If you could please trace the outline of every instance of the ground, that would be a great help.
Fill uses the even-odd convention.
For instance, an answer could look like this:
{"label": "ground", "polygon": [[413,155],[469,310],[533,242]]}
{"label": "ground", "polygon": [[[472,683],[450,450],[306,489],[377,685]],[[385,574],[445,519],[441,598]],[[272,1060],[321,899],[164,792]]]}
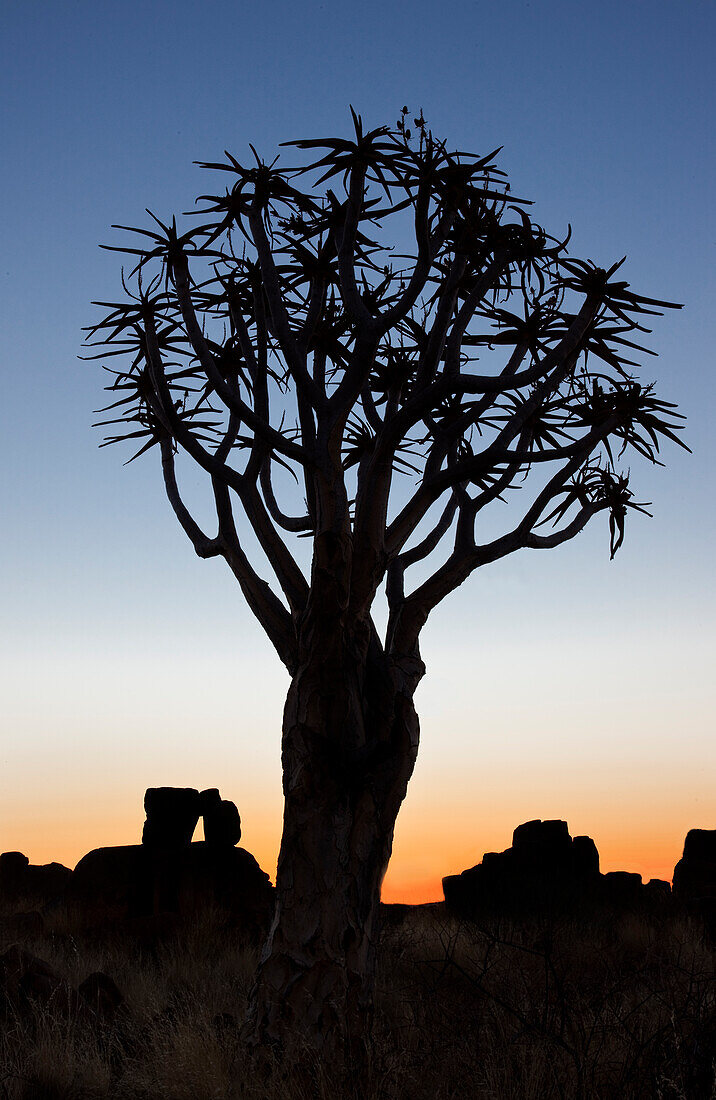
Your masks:
{"label": "ground", "polygon": [[[339,1086],[326,1066],[317,1065],[309,1075],[263,1078],[248,1061],[239,1026],[258,953],[216,910],[187,925],[127,932],[110,929],[80,934],[57,914],[40,927],[33,921],[0,920],[0,954],[15,959],[18,945],[45,961],[66,982],[49,998],[40,978],[33,996],[15,993],[8,984],[0,1005],[5,1018],[0,1040],[0,1097],[4,1100],[279,1100],[461,1100],[637,1100],[708,1100],[716,1095],[716,951],[698,921],[680,913],[530,917],[517,922],[494,916],[479,923],[461,921],[437,906],[385,907],[371,1067],[361,1078]],[[99,1014],[73,992],[95,970],[113,978],[124,1003]]]}

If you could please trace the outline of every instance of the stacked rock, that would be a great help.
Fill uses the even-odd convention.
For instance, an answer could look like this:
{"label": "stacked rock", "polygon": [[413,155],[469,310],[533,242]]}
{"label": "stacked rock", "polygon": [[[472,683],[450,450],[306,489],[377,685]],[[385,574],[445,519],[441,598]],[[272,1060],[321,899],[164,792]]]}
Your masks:
{"label": "stacked rock", "polygon": [[[193,788],[157,787],[146,790],[144,801],[146,815],[141,844],[96,849],[83,857],[74,869],[65,898],[75,917],[90,926],[108,925],[127,919],[160,921],[167,917],[189,916],[208,904],[224,909],[248,935],[264,936],[273,913],[273,888],[268,877],[250,853],[236,846],[241,836],[241,820],[235,803],[222,798],[217,788],[200,791]],[[200,817],[204,824],[204,842],[191,842]]]}
{"label": "stacked rock", "polygon": [[146,815],[142,836],[142,844],[155,849],[177,850],[187,847],[191,842],[200,814],[200,797],[197,789],[185,788],[160,787],[147,789],[144,798],[144,807]]}
{"label": "stacked rock", "polygon": [[203,818],[205,842],[211,846],[234,847],[241,837],[241,825],[239,811],[233,801],[222,799],[219,790],[215,788],[199,791],[192,788],[159,787],[147,789],[144,800],[146,819],[143,829],[142,844],[155,850],[174,851],[187,848],[190,844],[199,819]]}
{"label": "stacked rock", "polygon": [[241,822],[239,812],[235,804],[229,800],[222,799],[217,788],[202,791],[200,795],[200,806],[204,829],[205,842],[213,846],[232,847],[237,844],[241,836]]}

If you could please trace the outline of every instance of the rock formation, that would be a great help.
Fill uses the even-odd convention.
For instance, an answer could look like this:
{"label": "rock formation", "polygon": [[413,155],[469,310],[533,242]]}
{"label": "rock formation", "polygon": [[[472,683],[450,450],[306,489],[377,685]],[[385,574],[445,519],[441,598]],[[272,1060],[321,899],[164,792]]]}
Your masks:
{"label": "rock formation", "polygon": [[448,907],[458,912],[467,913],[483,907],[496,907],[520,910],[574,899],[599,878],[599,856],[593,841],[588,836],[571,838],[566,822],[557,820],[533,820],[514,829],[512,846],[502,853],[486,853],[481,863],[455,876],[443,878],[444,895]]}
{"label": "rock formation", "polygon": [[146,818],[143,829],[142,843],[149,847],[168,850],[185,848],[191,842],[200,814],[200,796],[196,789],[184,788],[160,787],[147,789],[144,799]]}
{"label": "rock formation", "polygon": [[[273,910],[273,888],[268,877],[250,853],[236,846],[241,834],[240,815],[234,803],[222,798],[218,789],[168,788],[148,788],[144,802],[146,815],[141,844],[100,848],[87,853],[78,863],[65,890],[65,903],[75,921],[97,927],[129,921],[189,916],[208,906],[219,907],[247,933],[261,936],[268,930]],[[204,842],[191,842],[200,815],[204,821]]]}
{"label": "rock formation", "polygon": [[192,788],[161,787],[147,789],[144,800],[146,819],[143,830],[142,843],[148,847],[162,851],[182,850],[190,844],[199,819],[203,818],[205,841],[212,845],[232,847],[238,843],[241,835],[241,824],[239,812],[235,804],[222,798],[218,789],[212,788],[201,792]]}
{"label": "rock formation", "polygon": [[716,830],[692,829],[686,835],[682,859],[675,865],[673,883],[675,897],[689,908],[699,913],[706,918],[709,924],[716,930]]}
{"label": "rock formation", "polygon": [[15,905],[21,901],[28,905],[44,905],[62,893],[71,874],[70,869],[54,862],[46,865],[31,865],[27,856],[19,852],[5,852],[0,855],[0,899]]}
{"label": "rock formation", "polygon": [[[0,854],[0,931],[6,938],[22,931],[24,938],[40,932],[49,909],[62,908],[78,926],[109,929],[126,921],[150,930],[196,914],[202,907],[217,907],[249,935],[264,936],[273,914],[273,888],[251,853],[236,847],[242,833],[238,808],[215,788],[200,792],[193,788],[148,788],[144,801],[146,815],[141,844],[99,848],[82,857],[73,872],[59,864],[34,867],[20,851]],[[204,842],[191,842],[199,817],[204,817]]]}
{"label": "rock formation", "polygon": [[512,846],[502,853],[486,853],[481,863],[457,875],[443,878],[443,890],[447,907],[458,914],[469,916],[490,910],[518,914],[550,908],[564,909],[570,907],[627,909],[636,907],[643,909],[659,908],[671,897],[669,883],[656,879],[644,886],[640,875],[621,871],[600,874],[598,852],[593,840],[587,836],[570,837],[567,822],[558,820],[544,821],[536,820],[522,824],[514,830]]}
{"label": "rock formation", "polygon": [[227,846],[231,847],[237,844],[241,835],[241,822],[239,812],[235,804],[228,800],[222,800],[219,792],[216,788],[201,792],[200,797],[201,812],[203,820],[205,841],[212,846]]}

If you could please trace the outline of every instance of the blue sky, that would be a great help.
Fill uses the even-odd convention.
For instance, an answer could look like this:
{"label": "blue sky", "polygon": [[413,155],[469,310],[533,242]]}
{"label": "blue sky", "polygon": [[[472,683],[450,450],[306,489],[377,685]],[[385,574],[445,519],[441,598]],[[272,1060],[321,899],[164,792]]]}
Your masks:
{"label": "blue sky", "polygon": [[[403,103],[423,111],[434,131],[461,148],[486,152],[497,146],[515,192],[535,200],[534,216],[555,234],[573,224],[572,250],[607,266],[627,252],[626,278],[640,291],[686,304],[655,323],[651,345],[661,354],[641,371],[686,412],[692,456],[668,448],[664,470],[633,469],[640,498],[654,501],[655,519],[632,519],[624,547],[610,564],[605,523],[556,553],[523,555],[486,570],[435,616],[423,643],[430,671],[417,699],[423,716],[424,750],[398,831],[395,874],[412,881],[457,869],[462,854],[418,856],[424,822],[454,818],[476,859],[524,817],[580,815],[579,827],[611,844],[620,819],[638,836],[648,806],[665,807],[677,855],[686,824],[714,827],[712,730],[714,473],[712,463],[714,247],[713,49],[716,12],[711,2],[641,2],[365,3],[142,3],[29,0],[3,8],[0,78],[4,108],[1,293],[5,353],[0,490],[4,537],[0,546],[1,661],[0,848],[19,847],[52,858],[36,838],[38,821],[69,859],[96,842],[122,842],[149,783],[218,784],[255,814],[244,812],[246,844],[269,854],[280,830],[279,729],[285,677],[222,567],[197,560],[166,506],[153,455],[124,469],[119,450],[100,450],[91,412],[103,403],[99,369],[77,360],[82,327],[97,316],[89,301],[118,293],[119,260],[97,246],[114,239],[110,223],[142,223],[147,205],[161,216],[190,209],[206,178],[192,161],[218,158],[226,147],[243,157],[251,140],[268,158],[281,140],[349,131],[349,102],[373,125],[394,121]],[[635,870],[649,838],[629,851]]]}

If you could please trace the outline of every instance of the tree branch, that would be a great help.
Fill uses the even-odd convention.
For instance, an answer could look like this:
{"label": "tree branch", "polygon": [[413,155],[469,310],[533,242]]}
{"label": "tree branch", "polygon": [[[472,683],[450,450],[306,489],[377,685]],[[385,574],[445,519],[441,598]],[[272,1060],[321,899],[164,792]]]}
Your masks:
{"label": "tree branch", "polygon": [[324,402],[307,369],[305,349],[300,348],[296,337],[292,331],[287,311],[282,297],[280,281],[264,226],[262,212],[255,199],[251,206],[249,214],[249,221],[254,245],[257,252],[262,278],[270,313],[273,330],[297,388],[303,392],[314,408],[318,408]]}
{"label": "tree branch", "polygon": [[163,475],[166,495],[178,521],[192,543],[197,556],[204,558],[216,557],[222,554],[222,545],[219,538],[211,538],[204,533],[193,518],[184,504],[179,492],[176,477],[173,445],[169,437],[163,436],[160,441],[160,445]]}
{"label": "tree branch", "polygon": [[298,650],[295,631],[291,616],[265,580],[256,573],[241,547],[235,525],[228,487],[214,478],[213,485],[219,524],[219,534],[222,544],[222,553],[238,581],[246,601],[268,636],[279,656],[291,675],[295,673],[298,661]]}
{"label": "tree branch", "polygon": [[[301,447],[287,439],[260,416],[236,394],[232,393],[218,368],[198,322],[191,299],[188,263],[184,257],[175,261],[172,266],[179,305],[190,342],[208,380],[228,409],[234,412],[267,444],[279,453],[299,463],[305,463],[308,458]],[[250,362],[240,334],[240,340],[246,359]]]}

